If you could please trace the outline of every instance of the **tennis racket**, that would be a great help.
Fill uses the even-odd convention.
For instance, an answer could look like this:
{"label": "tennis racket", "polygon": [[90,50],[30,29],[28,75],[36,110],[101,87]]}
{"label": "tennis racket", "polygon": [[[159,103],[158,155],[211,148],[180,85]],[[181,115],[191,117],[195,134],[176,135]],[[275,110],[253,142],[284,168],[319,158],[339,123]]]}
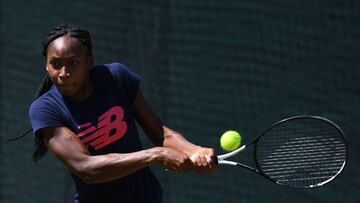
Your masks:
{"label": "tennis racket", "polygon": [[[343,131],[333,122],[325,118],[313,116],[296,116],[279,121],[269,127],[254,140],[248,144],[243,146],[232,152],[217,156],[217,160],[218,164],[237,166],[247,169],[260,175],[279,185],[295,188],[314,188],[328,183],[338,176],[344,168],[347,158],[347,147]],[[226,160],[252,146],[253,148],[254,167],[253,167],[234,161]]]}

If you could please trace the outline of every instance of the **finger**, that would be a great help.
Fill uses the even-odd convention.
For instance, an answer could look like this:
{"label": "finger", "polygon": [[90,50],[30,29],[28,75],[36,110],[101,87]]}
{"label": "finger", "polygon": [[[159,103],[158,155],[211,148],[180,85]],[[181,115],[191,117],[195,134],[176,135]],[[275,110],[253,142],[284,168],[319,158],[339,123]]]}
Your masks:
{"label": "finger", "polygon": [[204,171],[205,166],[206,168],[207,163],[206,158],[203,156],[199,156],[196,162],[196,172],[201,173],[205,172]]}
{"label": "finger", "polygon": [[205,174],[211,173],[217,170],[217,169],[214,159],[212,159],[209,155],[205,155],[204,157],[205,161],[204,160],[205,164],[203,167],[201,167],[200,173]]}
{"label": "finger", "polygon": [[208,155],[205,155],[206,160],[207,164],[210,169],[213,168],[213,162],[212,158]]}
{"label": "finger", "polygon": [[206,154],[207,161],[210,167],[213,168],[217,166],[216,163],[217,157],[214,155],[211,156],[207,155]]}
{"label": "finger", "polygon": [[208,164],[207,160],[205,155],[203,155],[199,158],[201,158],[201,166],[206,167]]}
{"label": "finger", "polygon": [[208,164],[210,164],[212,160],[210,156],[207,154],[206,153],[205,157]]}

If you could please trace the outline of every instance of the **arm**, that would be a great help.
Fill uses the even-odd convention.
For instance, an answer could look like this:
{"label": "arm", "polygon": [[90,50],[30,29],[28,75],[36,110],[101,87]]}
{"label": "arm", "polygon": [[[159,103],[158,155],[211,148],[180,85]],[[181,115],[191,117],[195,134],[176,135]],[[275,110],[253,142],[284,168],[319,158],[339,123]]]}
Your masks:
{"label": "arm", "polygon": [[187,157],[182,155],[174,150],[170,150],[160,147],[151,148],[149,149],[136,152],[123,154],[117,153],[107,154],[105,155],[91,156],[86,148],[71,130],[65,127],[49,127],[41,130],[41,134],[49,150],[70,170],[85,182],[88,183],[99,183],[111,181],[127,175],[152,164],[159,163],[172,170],[179,171],[186,170],[186,165],[190,171],[191,164],[186,161]]}
{"label": "arm", "polygon": [[139,90],[133,103],[132,108],[133,111],[137,120],[154,144],[158,146],[162,146],[166,148],[171,148],[181,152],[187,155],[192,161],[195,166],[196,171],[203,173],[211,172],[215,170],[214,154],[214,150],[209,148],[204,148],[193,144],[184,138],[181,134],[177,132],[172,130],[164,125],[154,112],[151,107],[147,102],[142,94],[140,90]]}
{"label": "arm", "polygon": [[140,90],[139,90],[132,106],[133,111],[137,120],[142,127],[145,132],[156,146],[160,146],[167,147],[175,149],[184,153],[190,157],[195,151],[201,147],[195,145],[189,142],[180,134],[172,130],[164,125],[154,112],[151,107],[145,99]]}

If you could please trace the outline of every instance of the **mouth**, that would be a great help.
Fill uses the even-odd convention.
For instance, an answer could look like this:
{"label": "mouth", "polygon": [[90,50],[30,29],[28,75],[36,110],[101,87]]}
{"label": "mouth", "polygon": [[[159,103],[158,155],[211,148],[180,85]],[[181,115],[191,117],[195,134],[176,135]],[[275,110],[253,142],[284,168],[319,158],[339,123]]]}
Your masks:
{"label": "mouth", "polygon": [[57,78],[59,79],[56,82],[56,84],[58,87],[67,88],[76,86],[76,82],[73,80],[68,79],[70,78],[64,79]]}
{"label": "mouth", "polygon": [[59,90],[63,95],[67,96],[73,94],[73,93],[75,90],[75,85],[70,83],[65,83],[61,82],[63,83],[57,83],[56,85]]}

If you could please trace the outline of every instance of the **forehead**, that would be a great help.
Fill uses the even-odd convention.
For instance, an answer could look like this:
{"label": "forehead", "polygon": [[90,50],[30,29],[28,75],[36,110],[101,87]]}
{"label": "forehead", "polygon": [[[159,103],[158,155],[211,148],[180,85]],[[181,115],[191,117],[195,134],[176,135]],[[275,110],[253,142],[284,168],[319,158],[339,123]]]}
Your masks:
{"label": "forehead", "polygon": [[70,57],[74,57],[81,56],[85,53],[86,49],[85,48],[78,39],[70,36],[69,35],[65,35],[65,36],[60,37],[51,42],[48,46],[47,53],[48,57],[61,57],[59,58],[66,57],[64,58]]}

